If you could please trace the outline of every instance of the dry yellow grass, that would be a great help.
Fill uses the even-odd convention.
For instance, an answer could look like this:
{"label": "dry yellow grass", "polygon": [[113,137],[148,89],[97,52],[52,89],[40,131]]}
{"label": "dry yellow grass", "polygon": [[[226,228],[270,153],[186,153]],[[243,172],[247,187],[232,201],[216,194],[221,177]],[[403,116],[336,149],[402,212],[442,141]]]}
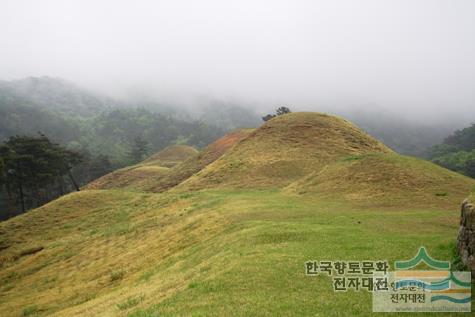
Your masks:
{"label": "dry yellow grass", "polygon": [[373,206],[379,203],[382,206],[395,204],[399,201],[404,205],[410,204],[414,206],[419,205],[437,207],[453,206],[453,201],[462,201],[475,185],[474,180],[420,159],[403,156],[393,153],[386,154],[375,154],[356,156],[349,156],[327,165],[322,170],[314,172],[298,180],[287,187],[286,192],[350,201],[354,203]]}
{"label": "dry yellow grass", "polygon": [[161,177],[165,174],[169,172],[169,168],[158,166],[149,166],[135,165],[135,166],[123,168],[107,174],[85,186],[84,189],[92,190],[95,189],[118,189],[120,188],[134,190],[140,190],[149,186],[154,183],[154,180]]}
{"label": "dry yellow grass", "polygon": [[317,171],[327,164],[342,157],[349,155],[359,155],[371,153],[392,153],[391,150],[346,120],[336,117],[318,113],[291,113],[270,120],[243,140],[235,147],[214,163],[209,165],[175,189],[180,190],[194,190],[206,188],[243,188],[274,187],[281,188],[298,179],[312,172]]}
{"label": "dry yellow grass", "polygon": [[152,192],[163,192],[181,183],[200,171],[204,168],[218,159],[244,139],[248,137],[253,130],[251,129],[242,129],[230,133],[212,143],[202,150],[198,155],[191,157],[182,163],[175,166],[170,170],[170,172],[155,180],[146,190]]}
{"label": "dry yellow grass", "polygon": [[151,156],[142,162],[141,165],[154,165],[166,167],[170,168],[198,154],[198,151],[194,148],[190,146],[184,145],[173,145],[167,147],[161,151]]}
{"label": "dry yellow grass", "polygon": [[170,168],[198,154],[197,150],[190,146],[182,145],[172,145],[153,155],[147,159],[135,165],[120,169],[106,175],[86,185],[83,189],[115,189],[122,188],[134,190],[144,190],[152,186],[159,178],[168,173]]}
{"label": "dry yellow grass", "polygon": [[198,153],[194,148],[187,146],[170,146],[137,165],[132,166],[121,169],[108,174],[92,182],[84,187],[84,189],[124,189],[151,192],[163,192],[175,186],[188,178],[216,160],[251,133],[252,129],[242,129],[230,133],[217,140]]}
{"label": "dry yellow grass", "polygon": [[[142,194],[123,191],[103,191],[85,191],[68,195],[52,203],[0,224],[0,232],[5,249],[1,253],[0,279],[2,288],[0,304],[0,316],[11,316],[11,312],[18,314],[33,303],[48,315],[57,311],[59,316],[74,316],[121,315],[116,306],[131,297],[143,296],[142,305],[147,305],[187,286],[193,275],[205,262],[188,271],[181,271],[179,258],[184,250],[220,233],[229,221],[211,209],[194,213],[193,199],[186,201],[175,195]],[[33,254],[21,256],[22,251],[40,246],[44,249]],[[169,266],[163,261],[171,257],[176,260]],[[150,279],[159,283],[149,283]]]}

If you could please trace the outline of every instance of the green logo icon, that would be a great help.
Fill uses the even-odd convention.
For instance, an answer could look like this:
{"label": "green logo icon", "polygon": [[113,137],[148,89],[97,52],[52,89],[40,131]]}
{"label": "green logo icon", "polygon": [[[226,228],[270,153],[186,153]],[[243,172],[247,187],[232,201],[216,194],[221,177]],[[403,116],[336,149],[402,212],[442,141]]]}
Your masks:
{"label": "green logo icon", "polygon": [[418,252],[416,256],[409,260],[405,261],[395,261],[395,270],[406,270],[414,268],[422,262],[424,263],[433,269],[438,270],[450,270],[450,261],[442,261],[436,260],[429,256],[425,247],[420,247]]}

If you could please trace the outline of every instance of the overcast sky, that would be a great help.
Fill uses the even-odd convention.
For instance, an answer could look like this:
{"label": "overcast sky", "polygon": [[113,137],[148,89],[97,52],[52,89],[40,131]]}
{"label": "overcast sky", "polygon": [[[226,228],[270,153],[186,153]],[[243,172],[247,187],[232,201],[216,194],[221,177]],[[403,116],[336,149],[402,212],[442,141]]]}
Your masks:
{"label": "overcast sky", "polygon": [[443,111],[460,112],[475,108],[475,0],[373,0],[279,1],[173,0],[165,1],[123,0],[30,0],[0,0],[0,78],[8,80],[41,75],[60,77],[110,93],[123,95],[131,91],[142,91],[159,96],[183,96],[206,95],[218,98],[242,100],[257,104],[286,103],[305,109],[335,106],[362,106],[399,109],[408,113],[427,111],[442,113],[438,108],[445,107]]}

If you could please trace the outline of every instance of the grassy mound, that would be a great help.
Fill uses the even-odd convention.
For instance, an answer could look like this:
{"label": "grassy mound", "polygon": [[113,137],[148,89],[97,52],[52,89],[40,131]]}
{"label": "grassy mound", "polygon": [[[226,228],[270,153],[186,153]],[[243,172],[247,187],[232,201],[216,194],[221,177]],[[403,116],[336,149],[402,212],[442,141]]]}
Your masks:
{"label": "grassy mound", "polygon": [[[187,146],[170,146],[137,165],[118,170],[104,176],[85,186],[85,189],[112,189],[123,188],[151,192],[162,192],[171,188],[177,185],[219,158],[241,140],[248,136],[252,129],[242,129],[228,134],[217,140],[198,153],[194,148]],[[171,168],[163,167],[161,165],[170,167]]]}
{"label": "grassy mound", "polygon": [[333,199],[349,201],[353,203],[387,206],[393,206],[399,204],[409,205],[440,206],[453,206],[454,201],[462,201],[469,191],[475,187],[475,180],[440,167],[427,161],[415,158],[403,156],[393,153],[387,154],[373,154],[357,156],[348,156],[334,163],[329,164],[319,171],[312,173],[288,186],[285,191]]}
{"label": "grassy mound", "polygon": [[192,157],[197,155],[198,151],[192,147],[184,145],[172,145],[153,155],[139,164],[114,171],[96,180],[85,186],[85,189],[111,189],[124,188],[136,190],[144,190],[153,186],[157,179],[168,173],[170,168]]}
{"label": "grassy mound", "polygon": [[189,158],[194,156],[198,154],[198,151],[194,148],[190,146],[184,145],[173,145],[167,147],[161,151],[151,156],[145,160],[140,164],[145,165],[156,165],[170,168],[184,161]]}
{"label": "grassy mound", "polygon": [[151,166],[136,165],[129,167],[123,168],[107,174],[85,186],[84,189],[92,190],[95,189],[116,189],[120,188],[138,190],[144,189],[152,186],[156,179],[160,178],[165,174],[169,172],[169,168],[165,167],[151,165]]}
{"label": "grassy mound", "polygon": [[391,153],[391,150],[346,120],[337,117],[316,113],[293,113],[282,116],[276,117],[257,129],[224,156],[195,175],[179,186],[178,190],[194,190],[206,188],[244,188],[275,187],[280,188],[308,174],[319,170],[327,164],[342,157],[350,155],[359,155],[371,153]]}
{"label": "grassy mound", "polygon": [[174,167],[167,173],[162,175],[159,179],[155,179],[155,182],[145,189],[152,192],[162,192],[171,188],[181,183],[200,171],[204,168],[218,159],[242,140],[246,138],[253,130],[251,129],[241,129],[228,134],[209,145],[198,154],[179,164]]}

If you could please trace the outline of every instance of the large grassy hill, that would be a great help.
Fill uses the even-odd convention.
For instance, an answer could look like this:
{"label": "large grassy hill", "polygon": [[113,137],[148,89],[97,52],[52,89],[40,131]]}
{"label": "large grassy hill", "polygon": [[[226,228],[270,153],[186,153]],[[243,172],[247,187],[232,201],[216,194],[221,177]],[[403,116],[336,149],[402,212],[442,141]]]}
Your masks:
{"label": "large grassy hill", "polygon": [[261,127],[254,131],[227,154],[186,181],[181,187],[186,189],[221,188],[270,188],[279,188],[312,172],[320,169],[331,162],[349,155],[359,155],[373,153],[391,153],[391,150],[347,121],[339,118],[323,114],[309,113],[292,113],[269,121]]}
{"label": "large grassy hill", "polygon": [[423,244],[435,258],[453,260],[453,248],[458,229],[459,203],[475,186],[475,181],[420,160],[398,155],[347,121],[331,116],[313,113],[294,113],[275,118],[254,131],[238,131],[219,140],[174,166],[152,165],[151,160],[141,163],[142,168],[158,168],[165,173],[143,170],[146,186],[124,186],[111,180],[108,186],[88,187],[80,192],[67,195],[31,212],[0,223],[0,316],[267,316],[371,316],[371,294],[365,291],[334,293],[328,276],[306,277],[304,270],[305,260],[387,260],[392,264],[394,260],[411,258]]}

